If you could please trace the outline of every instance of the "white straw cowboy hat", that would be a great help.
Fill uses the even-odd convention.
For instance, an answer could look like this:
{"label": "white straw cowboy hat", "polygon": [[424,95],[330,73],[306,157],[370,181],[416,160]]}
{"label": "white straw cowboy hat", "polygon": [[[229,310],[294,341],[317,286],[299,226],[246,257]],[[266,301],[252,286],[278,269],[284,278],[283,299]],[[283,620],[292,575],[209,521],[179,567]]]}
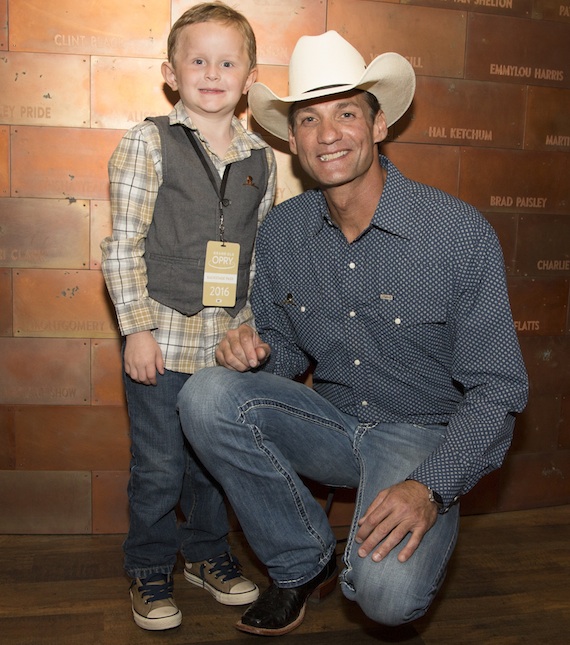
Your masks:
{"label": "white straw cowboy hat", "polygon": [[288,140],[288,111],[292,103],[340,93],[356,89],[366,90],[377,97],[389,127],[407,111],[413,98],[415,87],[415,74],[411,65],[405,58],[396,53],[385,53],[378,56],[366,67],[365,61],[358,51],[335,31],[328,31],[322,35],[301,37],[294,48],[289,65],[289,96],[280,98],[265,85],[258,82],[251,87],[248,97],[249,105],[256,121],[272,134],[283,140]]}

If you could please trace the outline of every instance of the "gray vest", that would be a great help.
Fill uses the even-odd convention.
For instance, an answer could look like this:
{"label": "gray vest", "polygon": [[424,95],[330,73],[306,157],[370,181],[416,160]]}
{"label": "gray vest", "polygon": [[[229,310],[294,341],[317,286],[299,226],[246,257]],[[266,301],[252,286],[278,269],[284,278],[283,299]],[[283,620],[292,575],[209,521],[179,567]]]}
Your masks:
{"label": "gray vest", "polygon": [[[202,302],[203,279],[207,241],[220,239],[218,197],[202,164],[185,133],[185,126],[178,124],[171,127],[168,117],[148,117],[158,128],[161,138],[163,182],[159,190],[146,242],[144,259],[147,267],[148,293],[155,300],[186,315],[194,315],[204,308]],[[224,210],[225,241],[240,243],[240,250],[236,305],[225,310],[234,318],[247,302],[250,268],[257,225],[257,210],[267,188],[268,172],[265,150],[251,150],[251,156],[230,166],[225,195],[230,203]],[[220,190],[221,179],[205,150],[204,155]]]}

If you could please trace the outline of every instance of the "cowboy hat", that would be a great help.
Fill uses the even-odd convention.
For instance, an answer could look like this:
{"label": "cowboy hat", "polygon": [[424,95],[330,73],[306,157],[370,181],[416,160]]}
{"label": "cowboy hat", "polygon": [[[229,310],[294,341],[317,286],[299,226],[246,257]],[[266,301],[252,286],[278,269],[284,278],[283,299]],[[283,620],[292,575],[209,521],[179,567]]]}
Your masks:
{"label": "cowboy hat", "polygon": [[265,85],[257,82],[250,88],[248,100],[253,116],[268,132],[283,140],[288,140],[288,111],[292,103],[359,89],[366,90],[377,97],[389,127],[408,110],[415,91],[415,74],[411,65],[405,58],[396,53],[385,53],[378,56],[366,67],[365,61],[358,51],[334,30],[317,36],[302,36],[296,44],[289,63],[289,96],[280,98]]}

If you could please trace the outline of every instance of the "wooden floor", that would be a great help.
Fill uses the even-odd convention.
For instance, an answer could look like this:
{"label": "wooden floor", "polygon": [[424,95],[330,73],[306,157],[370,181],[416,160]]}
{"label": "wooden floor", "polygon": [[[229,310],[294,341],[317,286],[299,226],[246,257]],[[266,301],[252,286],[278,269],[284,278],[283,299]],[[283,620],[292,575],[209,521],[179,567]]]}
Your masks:
{"label": "wooden floor", "polygon": [[[459,542],[443,588],[429,615],[411,626],[397,629],[382,628],[366,619],[355,604],[344,599],[338,589],[320,605],[310,605],[303,626],[278,641],[286,645],[356,645],[371,643],[405,643],[409,645],[427,645],[512,644],[521,643],[565,645],[570,642],[570,506],[463,518]],[[241,634],[232,626],[242,613],[242,608],[222,607],[205,592],[185,583],[179,567],[175,574],[176,598],[184,616],[182,627],[165,632],[146,632],[136,627],[131,616],[127,581],[122,572],[121,536],[0,536],[0,644],[5,645],[32,645],[231,644],[268,642],[262,638]],[[247,573],[263,588],[267,579],[244,543],[241,533],[233,533],[232,541]]]}

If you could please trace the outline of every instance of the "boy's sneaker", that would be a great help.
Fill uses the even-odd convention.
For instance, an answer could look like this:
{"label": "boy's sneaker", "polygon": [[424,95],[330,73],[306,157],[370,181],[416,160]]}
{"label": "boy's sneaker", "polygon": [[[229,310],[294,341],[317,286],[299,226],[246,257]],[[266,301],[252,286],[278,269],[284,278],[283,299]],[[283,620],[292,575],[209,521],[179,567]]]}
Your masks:
{"label": "boy's sneaker", "polygon": [[211,559],[193,563],[186,562],[184,572],[185,579],[192,584],[205,589],[211,593],[218,602],[227,605],[239,605],[248,604],[256,600],[259,595],[259,589],[254,583],[242,576],[239,561],[228,553],[224,553],[220,556]]}
{"label": "boy's sneaker", "polygon": [[157,573],[143,579],[134,579],[131,584],[130,591],[134,621],[140,627],[147,630],[164,630],[180,626],[182,619],[182,615],[173,598],[173,580],[172,575]]}

